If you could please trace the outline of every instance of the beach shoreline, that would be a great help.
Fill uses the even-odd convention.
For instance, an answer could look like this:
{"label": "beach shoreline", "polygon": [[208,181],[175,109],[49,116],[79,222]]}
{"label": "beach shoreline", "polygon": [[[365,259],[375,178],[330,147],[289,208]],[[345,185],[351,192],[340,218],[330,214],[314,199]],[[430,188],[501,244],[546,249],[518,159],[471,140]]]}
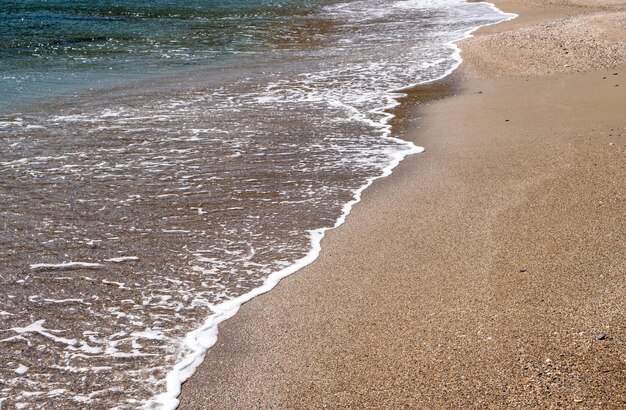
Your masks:
{"label": "beach shoreline", "polygon": [[[391,112],[405,89],[446,76],[461,64],[456,42],[477,28],[509,18],[488,3],[468,3],[464,0],[435,0],[429,3],[360,1],[335,3],[292,0],[279,3],[237,1],[214,5],[130,2],[117,10],[123,18],[110,20],[110,5],[100,2],[78,5],[66,0],[53,3],[37,0],[10,7],[0,20],[15,28],[0,35],[0,51],[8,58],[1,86],[11,113],[0,116],[3,211],[3,294],[0,301],[5,337],[0,351],[3,407],[57,406],[176,408],[181,385],[191,375],[217,337],[217,324],[235,314],[239,306],[317,258],[325,231],[340,225],[371,181],[384,177],[407,155],[423,150],[410,141],[389,137]],[[106,25],[111,32],[105,36],[80,35],[100,31]],[[117,78],[110,82],[99,74],[101,69]],[[132,26],[133,36],[123,34]]]}
{"label": "beach shoreline", "polygon": [[[584,42],[577,41],[577,25],[597,21],[623,22],[622,12],[593,3],[591,8],[568,4],[537,7],[536,3],[503,1],[497,7],[520,14],[520,19],[479,30],[476,39],[462,42],[464,64],[442,88],[435,84],[440,100],[401,105],[394,126],[399,135],[427,148],[426,152],[403,161],[391,177],[373,183],[341,229],[327,233],[318,261],[282,281],[273,291],[246,304],[234,318],[220,325],[220,338],[194,376],[183,387],[180,408],[564,408],[621,408],[625,402],[626,366],[624,309],[626,260],[624,253],[626,238],[624,223],[626,128],[622,115],[626,107],[623,90],[626,73],[618,58],[613,66],[601,68],[607,52],[587,53]],[[565,49],[546,66],[540,60],[502,73],[508,54],[518,51],[507,40],[529,37],[527,58],[559,38],[547,35],[560,26],[580,49]]]}

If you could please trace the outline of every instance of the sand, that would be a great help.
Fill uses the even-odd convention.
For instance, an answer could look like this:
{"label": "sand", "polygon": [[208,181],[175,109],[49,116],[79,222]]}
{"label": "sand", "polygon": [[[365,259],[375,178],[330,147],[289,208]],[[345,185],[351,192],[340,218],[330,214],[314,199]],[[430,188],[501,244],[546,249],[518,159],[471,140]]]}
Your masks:
{"label": "sand", "polygon": [[564,1],[557,5],[548,8],[532,6],[533,2],[522,2],[518,1],[497,2],[502,8],[519,14],[520,18],[504,25],[497,25],[483,29],[477,37],[463,43],[465,66],[464,71],[473,78],[506,78],[526,76],[542,76],[558,73],[568,73],[617,68],[626,66],[626,2],[614,10],[608,11],[606,7],[599,7],[600,0],[588,3],[597,7],[576,7]]}
{"label": "sand", "polygon": [[[485,29],[461,45],[466,60],[459,72],[444,82],[416,90],[399,110],[395,130],[428,150],[403,162],[391,177],[375,182],[342,227],[327,234],[318,261],[281,282],[274,290],[244,305],[238,315],[221,325],[219,339],[196,374],[184,385],[180,409],[461,408],[573,408],[622,409],[626,404],[626,75],[623,50],[622,11],[613,4],[540,3],[509,1],[496,3],[503,9],[522,13],[519,20]],[[570,44],[585,44],[580,53],[555,54],[562,38]]]}

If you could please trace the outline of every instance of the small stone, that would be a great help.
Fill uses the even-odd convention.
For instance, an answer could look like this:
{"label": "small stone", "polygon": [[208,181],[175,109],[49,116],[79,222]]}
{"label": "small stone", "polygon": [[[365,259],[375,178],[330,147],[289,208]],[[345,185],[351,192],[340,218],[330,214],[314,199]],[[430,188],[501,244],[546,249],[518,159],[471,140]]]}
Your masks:
{"label": "small stone", "polygon": [[599,333],[596,335],[596,339],[599,340],[605,340],[607,337],[608,336],[604,333]]}
{"label": "small stone", "polygon": [[527,271],[526,267],[522,266],[523,267],[520,267],[519,271],[522,272],[522,273]]}
{"label": "small stone", "polygon": [[482,94],[484,92],[480,91],[479,90],[478,94]]}
{"label": "small stone", "polygon": [[506,118],[505,122],[509,122],[511,120],[507,119]]}
{"label": "small stone", "polygon": [[575,398],[574,401],[576,403],[582,403],[583,401],[583,399],[577,398]]}

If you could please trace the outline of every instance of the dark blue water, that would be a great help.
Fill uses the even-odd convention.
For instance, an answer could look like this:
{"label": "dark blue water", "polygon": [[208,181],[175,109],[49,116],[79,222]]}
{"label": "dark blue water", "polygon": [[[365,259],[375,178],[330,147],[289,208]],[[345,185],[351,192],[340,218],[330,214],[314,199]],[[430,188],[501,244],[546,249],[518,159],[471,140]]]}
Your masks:
{"label": "dark blue water", "polygon": [[257,54],[276,46],[284,47],[293,35],[293,30],[305,25],[306,20],[325,0],[116,0],[1,0],[0,8],[0,112],[34,100],[96,86],[188,68],[200,64],[214,64],[233,54]]}

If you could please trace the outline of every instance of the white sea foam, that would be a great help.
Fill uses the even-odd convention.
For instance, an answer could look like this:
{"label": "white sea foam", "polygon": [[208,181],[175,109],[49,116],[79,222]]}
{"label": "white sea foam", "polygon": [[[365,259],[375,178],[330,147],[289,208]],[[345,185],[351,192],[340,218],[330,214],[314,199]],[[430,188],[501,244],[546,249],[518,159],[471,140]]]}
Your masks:
{"label": "white sea foam", "polygon": [[47,263],[31,264],[30,267],[31,269],[37,271],[54,270],[75,269],[82,268],[91,269],[95,269],[103,267],[104,265],[100,263],[84,262],[64,262],[66,263],[54,264],[45,264]]}
{"label": "white sea foam", "polygon": [[57,330],[47,329],[43,326],[44,320],[39,320],[26,327],[16,327],[9,329],[20,336],[15,336],[1,340],[0,342],[5,342],[13,340],[19,338],[23,335],[27,333],[36,333],[41,335],[52,340],[63,344],[72,346],[77,344],[77,339],[69,339],[54,335],[50,332],[57,333],[62,331]]}
{"label": "white sea foam", "polygon": [[80,298],[57,299],[44,298],[43,301],[51,303],[59,304],[70,303],[79,303],[89,305],[89,303],[84,302],[84,299]]}
{"label": "white sea foam", "polygon": [[110,285],[114,285],[118,287],[120,289],[124,289],[131,290],[131,288],[127,287],[125,283],[114,281],[106,280],[102,280],[102,283]]}
{"label": "white sea foam", "polygon": [[120,257],[116,257],[107,259],[104,260],[107,262],[113,262],[117,263],[129,261],[138,261],[139,259],[138,257],[134,256],[124,256]]}
{"label": "white sea foam", "polygon": [[[389,122],[394,116],[388,111],[399,105],[398,99],[404,96],[402,91],[426,82],[436,81],[451,74],[462,63],[461,52],[456,43],[471,36],[481,25],[462,32],[459,36],[444,45],[454,50],[451,57],[454,62],[449,69],[434,78],[421,82],[407,84],[399,88],[375,93],[371,95],[348,96],[349,103],[345,101],[346,94],[342,91],[339,98],[330,102],[353,112],[354,118],[384,131],[384,138],[405,145],[408,149],[390,153],[390,163],[376,176],[369,178],[365,184],[355,190],[352,200],[344,205],[341,215],[332,227],[310,231],[310,250],[305,256],[286,268],[270,274],[261,286],[236,298],[211,306],[213,314],[206,319],[202,326],[188,333],[182,341],[183,351],[187,352],[167,375],[166,391],[153,397],[145,404],[145,408],[175,409],[178,405],[178,399],[182,384],[191,376],[202,362],[207,350],[217,342],[219,324],[235,315],[243,304],[260,295],[273,289],[280,280],[310,264],[316,260],[321,250],[321,242],[328,230],[336,228],[343,224],[355,204],[360,203],[362,192],[376,180],[390,175],[394,169],[406,156],[422,152],[424,148],[416,146],[412,143],[392,137]],[[362,21],[383,17],[389,10],[377,4],[375,9],[359,8],[356,13],[362,12]],[[284,97],[273,93],[274,89],[284,91],[280,84],[268,86],[268,94],[257,97],[260,103],[272,103]],[[408,0],[391,3],[391,8],[401,9],[405,8],[426,7],[425,2],[416,0]],[[367,114],[354,108],[354,104],[373,99],[384,103],[370,110]],[[298,95],[299,101],[328,101],[328,95],[318,95],[313,92]],[[502,16],[501,22],[518,17],[514,14],[504,13],[489,3],[491,9]],[[346,3],[330,7],[334,11],[343,11],[352,4]],[[433,0],[428,2],[430,7],[442,6],[441,1]],[[321,73],[325,79],[341,73],[333,72]],[[378,118],[374,121],[370,114],[375,114]],[[494,21],[483,25],[495,24],[500,21]],[[309,75],[309,79],[318,75]],[[437,61],[430,63],[436,65]]]}

